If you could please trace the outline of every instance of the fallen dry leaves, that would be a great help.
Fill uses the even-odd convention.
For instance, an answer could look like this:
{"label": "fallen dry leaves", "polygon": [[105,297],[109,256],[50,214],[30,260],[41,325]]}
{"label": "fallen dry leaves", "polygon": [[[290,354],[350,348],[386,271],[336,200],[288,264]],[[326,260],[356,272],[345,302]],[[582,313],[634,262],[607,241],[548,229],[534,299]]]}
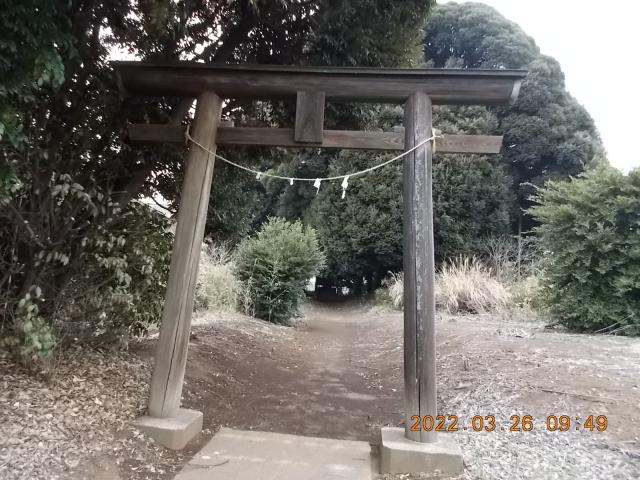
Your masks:
{"label": "fallen dry leaves", "polygon": [[118,478],[118,464],[126,463],[127,471],[145,470],[156,474],[155,458],[159,447],[153,445],[131,426],[130,421],[144,412],[151,369],[150,361],[128,352],[100,351],[77,348],[61,354],[45,372],[29,372],[7,359],[0,359],[0,479],[15,479],[92,478],[91,470],[105,458],[113,464],[113,479]]}

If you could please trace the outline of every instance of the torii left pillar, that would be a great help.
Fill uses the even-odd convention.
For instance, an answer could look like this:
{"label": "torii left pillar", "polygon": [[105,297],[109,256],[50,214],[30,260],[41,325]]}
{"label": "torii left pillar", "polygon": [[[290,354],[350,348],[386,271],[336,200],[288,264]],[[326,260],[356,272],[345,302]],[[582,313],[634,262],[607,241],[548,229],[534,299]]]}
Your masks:
{"label": "torii left pillar", "polygon": [[[179,210],[164,308],[151,385],[148,415],[137,420],[136,425],[163,445],[172,449],[181,449],[202,430],[203,412],[180,408],[186,364],[192,314],[200,253],[203,238],[215,159],[211,153],[191,144],[187,159]],[[221,115],[222,102],[219,96],[212,92],[205,92],[198,97],[191,135],[195,141],[213,153],[216,149],[216,137]]]}

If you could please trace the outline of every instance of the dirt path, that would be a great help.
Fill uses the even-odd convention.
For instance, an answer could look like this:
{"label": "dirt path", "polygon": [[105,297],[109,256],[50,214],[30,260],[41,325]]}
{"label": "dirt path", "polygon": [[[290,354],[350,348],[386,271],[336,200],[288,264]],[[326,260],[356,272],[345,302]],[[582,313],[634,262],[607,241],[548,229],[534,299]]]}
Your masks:
{"label": "dirt path", "polygon": [[[549,332],[539,324],[518,322],[509,317],[471,316],[438,319],[438,340],[439,403],[442,414],[459,416],[462,424],[469,425],[473,415],[496,415],[497,432],[457,432],[465,453],[466,471],[463,478],[640,478],[640,389],[640,343],[637,339],[602,337]],[[188,371],[187,404],[205,411],[205,423],[211,430],[223,425],[239,428],[369,441],[376,445],[379,426],[402,424],[402,313],[379,313],[352,303],[340,305],[314,305],[306,310],[306,325],[295,329],[265,326],[257,333],[222,320],[200,329],[191,351]],[[580,423],[573,421],[570,432],[548,432],[545,421],[548,415],[567,415],[572,419],[605,414],[610,422],[606,432],[574,430]],[[534,432],[510,432],[511,415],[531,415],[534,420]],[[212,386],[211,378],[222,379]]]}
{"label": "dirt path", "polygon": [[[317,305],[307,310],[305,325],[294,329],[269,326],[262,336],[238,332],[230,339],[225,326],[219,324],[201,329],[191,351],[187,376],[189,399],[197,401],[195,408],[204,408],[212,414],[205,422],[213,428],[222,425],[240,428],[359,440],[372,440],[372,426],[391,420],[396,423],[401,420],[398,387],[385,387],[379,382],[377,369],[369,365],[368,327],[370,323],[353,304],[338,306]],[[239,345],[237,354],[221,357],[215,346],[219,346],[223,331],[225,340]],[[210,382],[212,368],[217,370],[220,377],[225,379],[216,390],[197,388]]]}
{"label": "dirt path", "polygon": [[[235,314],[206,314],[193,328],[182,405],[204,412],[204,433],[182,452],[167,451],[127,425],[145,409],[154,340],[147,340],[126,354],[76,353],[74,363],[59,369],[55,380],[37,379],[7,364],[0,393],[0,478],[35,479],[169,480],[221,426],[314,436],[369,441],[376,446],[379,426],[400,425],[403,419],[402,390],[402,313],[378,312],[357,303],[309,305],[300,327],[283,327]],[[640,339],[569,334],[545,330],[541,324],[525,323],[512,317],[474,316],[437,319],[439,412],[460,417],[460,424],[468,426],[473,415],[495,415],[497,428],[492,432],[461,431],[455,434],[464,451],[466,469],[460,479],[640,479]],[[544,421],[548,415],[579,417],[606,415],[610,424],[605,432],[571,429],[566,432],[547,432]],[[509,432],[511,415],[531,415],[535,422],[533,431]]]}

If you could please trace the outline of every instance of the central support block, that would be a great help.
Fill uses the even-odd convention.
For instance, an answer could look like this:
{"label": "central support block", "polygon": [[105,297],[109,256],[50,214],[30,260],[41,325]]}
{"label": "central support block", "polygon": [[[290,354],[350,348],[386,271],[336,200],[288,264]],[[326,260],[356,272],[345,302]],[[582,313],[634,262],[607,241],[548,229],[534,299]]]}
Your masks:
{"label": "central support block", "polygon": [[325,93],[318,91],[299,91],[297,95],[296,114],[294,136],[295,142],[322,144],[323,137]]}
{"label": "central support block", "polygon": [[421,443],[407,439],[403,428],[392,428],[386,427],[381,429],[382,442],[381,451],[381,473],[397,474],[420,473],[454,475],[462,472],[464,468],[462,453],[460,448],[451,435],[444,434],[438,435],[436,443]]}

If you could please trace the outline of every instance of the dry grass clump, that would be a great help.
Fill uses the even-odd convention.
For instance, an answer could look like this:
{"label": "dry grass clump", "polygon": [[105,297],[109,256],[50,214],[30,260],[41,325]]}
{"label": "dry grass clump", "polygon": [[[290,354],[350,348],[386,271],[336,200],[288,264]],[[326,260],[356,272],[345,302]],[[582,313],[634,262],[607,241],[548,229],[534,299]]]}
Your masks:
{"label": "dry grass clump", "polygon": [[513,237],[509,235],[503,235],[499,236],[490,236],[485,239],[481,254],[484,264],[491,269],[492,276],[498,279],[501,283],[509,285],[515,283],[528,276],[535,275],[538,265],[541,253],[535,237],[531,236],[527,236]]}
{"label": "dry grass clump", "polygon": [[436,284],[436,305],[450,313],[498,313],[506,310],[510,303],[510,294],[507,288],[492,275],[492,271],[475,257],[458,258],[443,264],[437,275]]}
{"label": "dry grass clump", "polygon": [[[454,259],[444,264],[436,276],[436,303],[437,307],[450,313],[499,313],[507,309],[511,303],[511,295],[508,288],[495,277],[492,270],[475,257]],[[383,281],[383,287],[376,297],[379,304],[391,306],[396,309],[403,309],[403,273],[392,273]]]}
{"label": "dry grass clump", "polygon": [[195,306],[196,310],[236,311],[240,307],[245,311],[251,311],[250,305],[247,305],[248,297],[245,286],[235,278],[233,271],[234,267],[233,259],[230,248],[226,245],[205,244],[202,249],[199,266],[198,279],[196,286]]}
{"label": "dry grass clump", "polygon": [[535,311],[540,311],[545,309],[542,299],[543,298],[542,289],[541,272],[535,272],[512,283],[509,287],[512,299],[512,304],[521,309]]}
{"label": "dry grass clump", "polygon": [[404,277],[403,272],[396,273],[390,272],[389,276],[383,280],[382,284],[384,288],[388,303],[390,303],[393,308],[398,309],[402,309],[404,300]]}
{"label": "dry grass clump", "polygon": [[235,280],[232,273],[232,267],[231,256],[229,250],[225,245],[203,244],[201,252],[196,290],[196,310],[214,309],[219,310],[231,310],[235,309],[236,301],[236,291]]}

